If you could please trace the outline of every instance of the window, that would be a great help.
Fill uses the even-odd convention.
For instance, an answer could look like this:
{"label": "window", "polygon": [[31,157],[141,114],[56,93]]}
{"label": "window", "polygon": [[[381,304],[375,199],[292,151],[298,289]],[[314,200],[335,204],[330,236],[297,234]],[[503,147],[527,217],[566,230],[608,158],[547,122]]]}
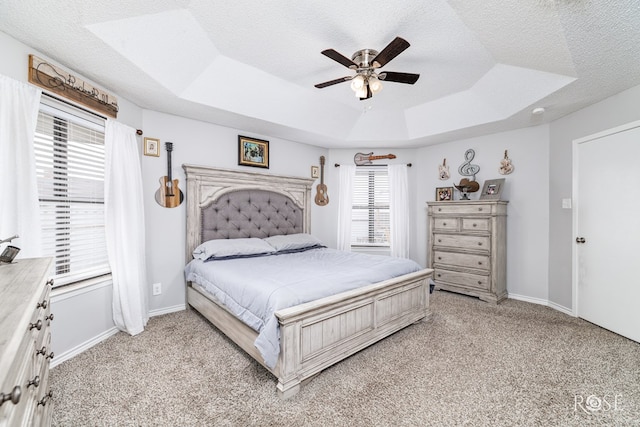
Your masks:
{"label": "window", "polygon": [[109,273],[105,236],[104,187],[104,162],[105,158],[104,135],[104,120],[90,114],[47,98],[43,98],[37,124],[34,142],[43,239],[43,255],[54,257],[54,284],[59,285],[71,283]]}
{"label": "window", "polygon": [[352,217],[351,246],[377,246],[388,247],[390,243],[390,222],[389,193],[389,182],[387,168],[383,167],[357,166],[356,172],[352,205]]}

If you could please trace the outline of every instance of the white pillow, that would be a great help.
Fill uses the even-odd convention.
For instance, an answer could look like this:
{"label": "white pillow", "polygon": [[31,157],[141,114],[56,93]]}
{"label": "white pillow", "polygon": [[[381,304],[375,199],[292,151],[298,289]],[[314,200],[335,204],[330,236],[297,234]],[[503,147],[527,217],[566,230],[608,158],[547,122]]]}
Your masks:
{"label": "white pillow", "polygon": [[322,242],[312,235],[304,233],[300,233],[296,234],[280,235],[273,236],[263,239],[265,241],[273,247],[278,252],[290,250],[305,249],[303,248],[323,246]]}
{"label": "white pillow", "polygon": [[235,239],[216,239],[207,241],[198,246],[193,252],[194,258],[202,260],[249,256],[254,255],[267,254],[275,252],[274,248],[262,239],[258,238],[239,238]]}

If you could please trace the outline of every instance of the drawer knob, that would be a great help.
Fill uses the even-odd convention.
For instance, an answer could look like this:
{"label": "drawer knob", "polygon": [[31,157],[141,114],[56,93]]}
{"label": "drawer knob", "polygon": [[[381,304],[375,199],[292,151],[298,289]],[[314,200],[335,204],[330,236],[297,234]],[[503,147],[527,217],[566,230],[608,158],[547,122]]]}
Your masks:
{"label": "drawer knob", "polygon": [[53,321],[54,317],[54,314],[52,313],[50,313],[50,315],[46,317],[45,316],[45,320]]}
{"label": "drawer knob", "polygon": [[482,265],[482,262],[480,261],[479,260],[478,265]]}
{"label": "drawer knob", "polygon": [[48,356],[47,354],[46,359],[53,359],[54,357],[54,353],[53,350]]}
{"label": "drawer knob", "polygon": [[481,207],[477,209],[480,211],[481,211],[484,209]]}
{"label": "drawer knob", "polygon": [[443,241],[440,239],[438,239],[438,242],[440,243]]}
{"label": "drawer knob", "polygon": [[46,353],[46,348],[44,345],[40,350],[36,350],[36,355],[43,355],[43,357]]}
{"label": "drawer knob", "polygon": [[478,281],[478,285],[481,285],[482,283],[482,281]]}
{"label": "drawer knob", "polygon": [[444,221],[443,226],[446,226],[448,224],[445,222]]}
{"label": "drawer knob", "polygon": [[47,300],[43,300],[42,302],[37,304],[37,308],[39,309],[40,308],[46,309],[48,305],[48,301]]}
{"label": "drawer knob", "polygon": [[39,331],[42,327],[42,322],[43,321],[39,320],[35,323],[31,323],[29,328],[30,330],[35,328],[36,329]]}
{"label": "drawer knob", "polygon": [[34,379],[29,381],[27,387],[28,388],[33,385],[34,386],[37,388],[39,386],[40,382],[40,377],[38,376],[37,375]]}
{"label": "drawer knob", "polygon": [[438,260],[442,260],[442,259],[439,255]]}
{"label": "drawer knob", "polygon": [[443,210],[440,208],[438,208],[439,213],[441,211]]}
{"label": "drawer knob", "polygon": [[439,273],[438,272],[437,277],[441,277],[441,274]]}
{"label": "drawer knob", "polygon": [[38,401],[38,406],[43,405],[41,406],[45,406],[46,405],[48,400],[51,399],[52,399],[53,393],[51,389],[47,394],[46,393],[40,401]]}
{"label": "drawer knob", "polygon": [[478,242],[478,246],[482,246],[482,242]]}
{"label": "drawer knob", "polygon": [[54,280],[53,279],[49,279],[46,283],[46,285],[53,286],[54,282]]}
{"label": "drawer knob", "polygon": [[6,394],[2,393],[0,393],[0,406],[5,402],[10,401],[14,404],[18,404],[20,400],[21,396],[21,387],[19,386],[15,386],[11,392],[11,393]]}
{"label": "drawer knob", "polygon": [[475,223],[472,224],[473,227],[477,227],[477,224]]}

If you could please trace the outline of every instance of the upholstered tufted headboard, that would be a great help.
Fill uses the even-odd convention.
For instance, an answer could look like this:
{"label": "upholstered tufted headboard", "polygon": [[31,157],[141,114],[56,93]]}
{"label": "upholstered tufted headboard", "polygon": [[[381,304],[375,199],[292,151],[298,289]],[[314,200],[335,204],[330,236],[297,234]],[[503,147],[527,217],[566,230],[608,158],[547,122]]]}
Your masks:
{"label": "upholstered tufted headboard", "polygon": [[201,208],[201,242],[213,239],[251,237],[257,237],[262,238],[274,235],[299,233],[303,232],[303,220],[302,209],[289,197],[283,194],[265,190],[245,189],[226,192],[210,204]]}
{"label": "upholstered tufted headboard", "polygon": [[236,170],[222,169],[190,165],[183,165],[187,177],[186,198],[187,216],[186,259],[188,263],[192,259],[192,251],[203,241],[220,238],[267,237],[272,235],[310,232],[310,218],[311,186],[314,180],[309,178],[291,177]]}

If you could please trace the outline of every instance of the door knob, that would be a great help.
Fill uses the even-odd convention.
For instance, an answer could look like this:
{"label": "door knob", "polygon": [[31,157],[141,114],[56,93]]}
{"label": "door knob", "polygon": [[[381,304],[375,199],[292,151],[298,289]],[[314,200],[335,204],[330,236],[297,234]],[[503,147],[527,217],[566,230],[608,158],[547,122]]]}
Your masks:
{"label": "door knob", "polygon": [[584,237],[577,237],[576,239],[576,243],[585,243],[586,241]]}

